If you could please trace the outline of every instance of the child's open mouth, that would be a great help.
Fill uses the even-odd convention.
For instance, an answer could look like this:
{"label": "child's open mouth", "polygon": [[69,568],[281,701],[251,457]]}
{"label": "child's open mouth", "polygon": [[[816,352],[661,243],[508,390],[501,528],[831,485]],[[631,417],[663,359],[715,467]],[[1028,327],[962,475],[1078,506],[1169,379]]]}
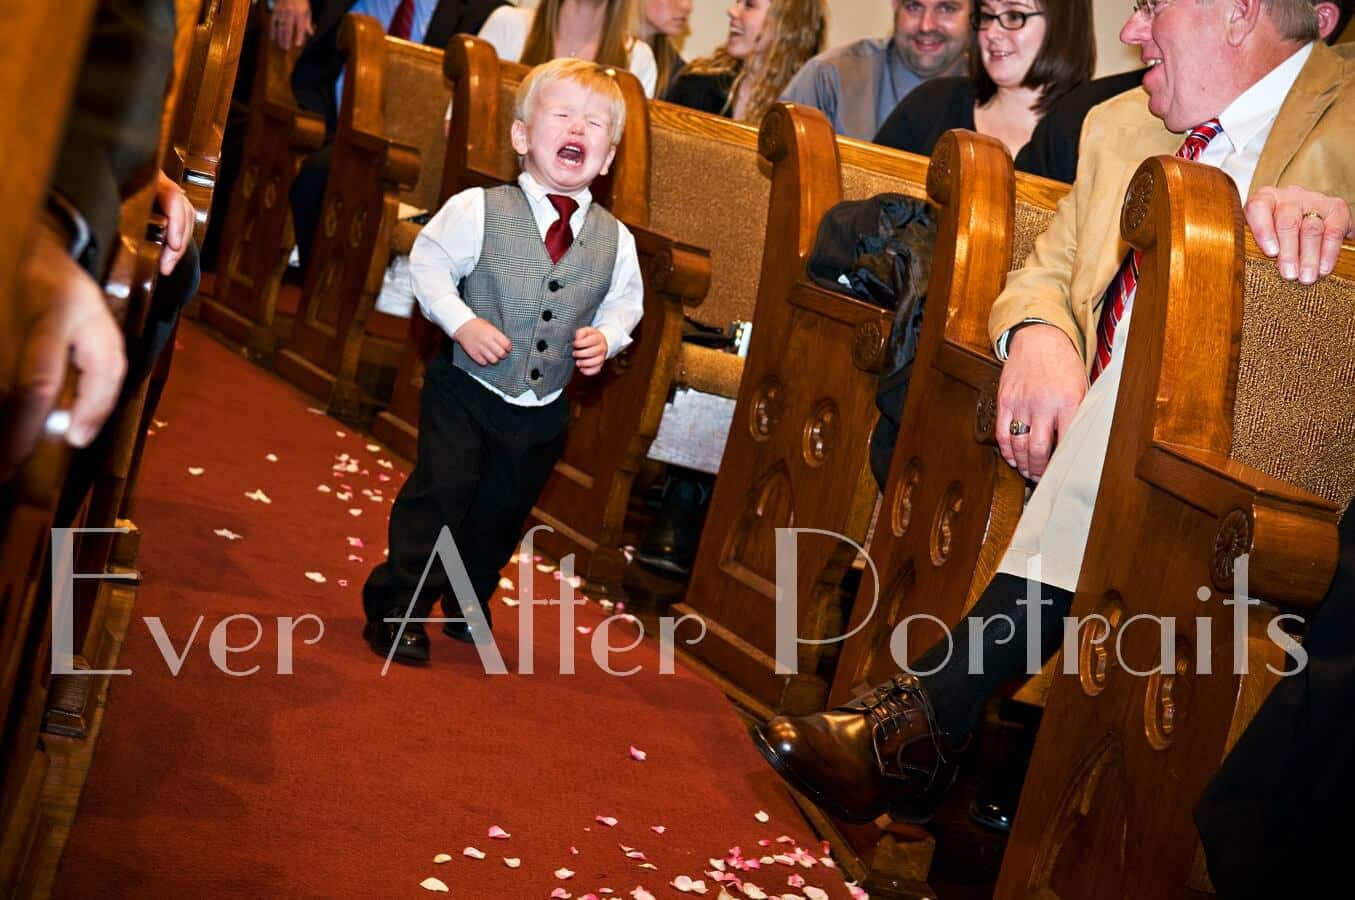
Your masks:
{"label": "child's open mouth", "polygon": [[585,152],[583,146],[577,143],[566,143],[557,153],[557,157],[563,162],[572,166],[581,166],[584,160]]}

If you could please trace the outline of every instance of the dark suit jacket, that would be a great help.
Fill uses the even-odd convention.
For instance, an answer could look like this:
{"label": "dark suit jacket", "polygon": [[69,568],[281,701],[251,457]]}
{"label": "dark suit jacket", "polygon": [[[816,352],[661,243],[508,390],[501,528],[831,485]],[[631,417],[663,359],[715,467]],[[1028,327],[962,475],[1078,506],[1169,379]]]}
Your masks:
{"label": "dark suit jacket", "polygon": [[119,225],[121,201],[155,172],[162,111],[174,60],[175,10],[174,0],[102,0],[96,9],[86,53],[82,63],[50,187],[78,210],[91,230],[92,244],[79,262],[96,278],[102,280]]}
{"label": "dark suit jacket", "polygon": [[[336,124],[338,111],[334,95],[334,87],[344,63],[337,46],[339,27],[343,18],[358,0],[311,0],[314,34],[298,58],[292,77],[293,91],[298,104],[304,109],[324,114],[328,130],[332,131]],[[477,34],[492,11],[505,4],[507,0],[440,0],[431,18],[422,43],[443,49],[455,34]]]}
{"label": "dark suit jacket", "polygon": [[1321,606],[1308,623],[1303,643],[1309,662],[1302,672],[1282,679],[1269,695],[1204,792],[1194,815],[1219,899],[1336,896],[1323,887],[1348,874],[1355,797],[1355,513],[1347,512],[1341,527],[1341,556],[1338,572]]}

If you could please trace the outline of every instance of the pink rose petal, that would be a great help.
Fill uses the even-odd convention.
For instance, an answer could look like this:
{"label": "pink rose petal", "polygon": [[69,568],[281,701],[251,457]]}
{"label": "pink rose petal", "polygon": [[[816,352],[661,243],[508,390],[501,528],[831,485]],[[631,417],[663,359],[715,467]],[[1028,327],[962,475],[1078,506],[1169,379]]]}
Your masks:
{"label": "pink rose petal", "polygon": [[646,752],[637,748],[632,744],[629,748],[629,753],[632,758],[637,761],[644,761],[647,757]]}
{"label": "pink rose petal", "polygon": [[510,837],[510,834],[497,825],[493,825],[488,830],[488,837],[496,839],[506,839]]}
{"label": "pink rose petal", "polygon": [[606,816],[597,816],[594,820],[609,827],[614,827],[618,822],[617,818]]}
{"label": "pink rose petal", "polygon": [[666,830],[666,826],[660,825],[651,826],[651,830],[660,835],[664,834]]}
{"label": "pink rose petal", "polygon": [[358,548],[363,548],[365,545],[363,539],[359,537],[350,536],[347,539],[349,545]]}
{"label": "pink rose petal", "polygon": [[562,867],[554,871],[554,876],[561,880],[566,880],[570,878],[574,875],[574,872],[567,868]]}
{"label": "pink rose petal", "polygon": [[798,888],[804,887],[806,883],[804,878],[800,875],[798,873],[789,875],[787,883],[789,887]]}
{"label": "pink rose petal", "polygon": [[635,900],[655,900],[655,896],[651,893],[642,887],[637,886],[630,892],[630,896]]}
{"label": "pink rose petal", "polygon": [[562,888],[557,887],[551,892],[550,897],[553,900],[567,900],[572,896],[569,892]]}
{"label": "pink rose petal", "polygon": [[587,635],[591,633],[593,629],[589,626],[580,625],[575,628],[577,632],[582,635]]}

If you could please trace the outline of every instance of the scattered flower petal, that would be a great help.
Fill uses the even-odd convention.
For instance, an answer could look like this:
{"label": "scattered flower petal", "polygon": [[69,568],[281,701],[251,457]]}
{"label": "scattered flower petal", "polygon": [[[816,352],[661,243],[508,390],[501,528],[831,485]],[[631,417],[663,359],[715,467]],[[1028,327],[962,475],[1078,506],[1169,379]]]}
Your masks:
{"label": "scattered flower petal", "polygon": [[869,900],[869,894],[863,889],[856,884],[848,883],[847,887],[852,900]]}
{"label": "scattered flower petal", "polygon": [[305,577],[315,583],[320,584],[324,584],[327,580],[323,574],[319,572],[309,571],[305,573]]}
{"label": "scattered flower petal", "polygon": [[229,541],[234,541],[242,539],[242,535],[235,533],[229,529],[225,528],[217,529],[213,532],[217,536],[227,539]]}
{"label": "scattered flower petal", "polygon": [[187,469],[188,473],[193,476],[199,476],[203,474],[205,470],[203,467],[198,467],[194,466]]}
{"label": "scattered flower petal", "polygon": [[463,855],[476,859],[484,859],[486,855],[484,852],[474,847],[468,846],[463,851]]}
{"label": "scattered flower petal", "polygon": [[349,545],[357,548],[362,548],[365,546],[362,538],[351,536],[347,538],[347,540]]}
{"label": "scattered flower petal", "polygon": [[710,858],[708,861],[711,866],[718,871],[722,872],[725,871],[725,864],[724,860],[714,858]]}
{"label": "scattered flower petal", "polygon": [[432,877],[428,877],[421,882],[420,886],[426,890],[434,892],[449,892],[448,886],[438,878]]}
{"label": "scattered flower petal", "polygon": [[338,586],[343,587],[348,587],[348,579],[338,579],[337,582]]}
{"label": "scattered flower petal", "polygon": [[578,849],[576,847],[572,846],[570,848],[570,853],[573,855],[578,855],[579,853]]}
{"label": "scattered flower petal", "polygon": [[440,853],[434,857],[433,863],[442,864],[450,861],[454,858],[450,854]]}
{"label": "scattered flower petal", "polygon": [[387,469],[392,469],[394,468],[393,464],[390,460],[386,459],[377,459],[376,462],[377,465]]}
{"label": "scattered flower petal", "polygon": [[509,868],[515,869],[521,867],[521,859],[509,857],[503,859],[504,864]]}
{"label": "scattered flower petal", "polygon": [[502,598],[502,602],[509,607],[516,607],[519,605],[519,601],[511,597],[506,596]]}
{"label": "scattered flower petal", "polygon": [[488,830],[488,837],[495,839],[506,839],[510,837],[510,834],[497,825],[493,825]]}
{"label": "scattered flower petal", "polygon": [[372,443],[366,444],[366,449],[370,452],[379,452],[381,449],[380,445]]}
{"label": "scattered flower petal", "polygon": [[643,863],[639,864],[638,868],[653,870],[657,871],[657,867],[653,864],[648,862]]}
{"label": "scattered flower petal", "polygon": [[260,489],[256,489],[254,492],[246,492],[245,496],[250,499],[267,504],[271,504],[271,499],[267,496],[265,492]]}
{"label": "scattered flower petal", "polygon": [[806,883],[804,878],[797,873],[793,873],[788,878],[787,883],[789,887],[798,888],[804,887]]}
{"label": "scattered flower petal", "polygon": [[321,484],[317,486],[317,491],[323,493],[332,493],[332,488],[325,484]]}
{"label": "scattered flower petal", "polygon": [[274,453],[268,453],[265,457],[266,460],[272,462],[277,462],[279,458]]}
{"label": "scattered flower petal", "polygon": [[355,516],[353,517],[362,516],[363,510],[359,508],[350,508],[348,511],[350,515]]}
{"label": "scattered flower petal", "polygon": [[632,744],[629,748],[629,753],[632,759],[639,761],[644,761],[647,757],[646,752],[637,748]]}
{"label": "scattered flower petal", "polygon": [[694,880],[685,875],[678,875],[672,883],[672,886],[684,893],[704,894],[709,890],[702,880]]}
{"label": "scattered flower petal", "polygon": [[744,882],[741,886],[742,891],[749,900],[767,900],[768,896],[761,888],[752,883]]}
{"label": "scattered flower petal", "polygon": [[829,894],[821,888],[810,886],[804,886],[804,893],[809,900],[829,900]]}
{"label": "scattered flower petal", "polygon": [[566,880],[570,878],[574,875],[574,872],[567,868],[562,867],[554,871],[554,876],[561,880]]}
{"label": "scattered flower petal", "polygon": [[515,586],[513,581],[512,581],[506,577],[501,577],[498,583],[499,588],[506,590],[513,590]]}
{"label": "scattered flower petal", "polygon": [[582,635],[586,635],[590,634],[593,630],[591,626],[585,626],[581,625],[576,627],[577,632]]}
{"label": "scattered flower petal", "polygon": [[355,554],[349,554],[347,558],[349,562],[363,562],[363,557],[359,555]]}
{"label": "scattered flower petal", "polygon": [[346,432],[340,430],[336,430],[335,434],[337,438],[342,438],[346,437]]}
{"label": "scattered flower petal", "polygon": [[662,825],[657,825],[655,826],[651,826],[651,830],[652,830],[657,834],[661,835],[665,833],[666,827]]}
{"label": "scattered flower petal", "polygon": [[651,893],[642,887],[637,886],[630,892],[630,896],[635,900],[655,900],[655,896]]}
{"label": "scattered flower petal", "polygon": [[572,588],[579,589],[583,584],[583,580],[581,576],[574,575],[569,577],[568,581]]}
{"label": "scattered flower petal", "polygon": [[608,816],[597,816],[594,820],[609,827],[613,827],[619,822],[616,818]]}
{"label": "scattered flower petal", "polygon": [[599,606],[605,611],[610,612],[614,608],[614,604],[612,601],[605,599],[600,599],[598,602]]}
{"label": "scattered flower petal", "polygon": [[536,567],[537,571],[547,573],[555,571],[555,566],[550,564],[546,564],[537,564]]}
{"label": "scattered flower petal", "polygon": [[643,851],[635,850],[630,850],[624,854],[628,858],[644,861],[648,860]]}
{"label": "scattered flower petal", "polygon": [[324,410],[318,408],[312,407],[308,407],[306,411],[311,414],[324,415]]}
{"label": "scattered flower petal", "polygon": [[567,900],[572,896],[569,892],[562,888],[556,887],[549,896],[554,900]]}
{"label": "scattered flower petal", "polygon": [[764,811],[760,810],[754,814],[754,818],[761,823],[768,823],[771,817]]}
{"label": "scattered flower petal", "polygon": [[390,476],[382,473],[378,473],[377,477],[379,481],[384,482],[388,482],[391,480]]}

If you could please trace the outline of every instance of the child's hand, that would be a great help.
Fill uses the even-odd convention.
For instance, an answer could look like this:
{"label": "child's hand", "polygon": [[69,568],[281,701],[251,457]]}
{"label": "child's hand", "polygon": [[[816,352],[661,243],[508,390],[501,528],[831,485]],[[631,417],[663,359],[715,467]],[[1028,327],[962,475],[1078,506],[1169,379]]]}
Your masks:
{"label": "child's hand", "polygon": [[512,346],[510,340],[498,329],[485,319],[477,317],[461,326],[451,337],[478,365],[485,366],[492,365],[502,360],[511,352]]}
{"label": "child's hand", "polygon": [[573,345],[573,355],[579,371],[586,376],[595,375],[600,371],[606,359],[607,351],[607,343],[603,334],[597,328],[586,327],[576,330]]}

